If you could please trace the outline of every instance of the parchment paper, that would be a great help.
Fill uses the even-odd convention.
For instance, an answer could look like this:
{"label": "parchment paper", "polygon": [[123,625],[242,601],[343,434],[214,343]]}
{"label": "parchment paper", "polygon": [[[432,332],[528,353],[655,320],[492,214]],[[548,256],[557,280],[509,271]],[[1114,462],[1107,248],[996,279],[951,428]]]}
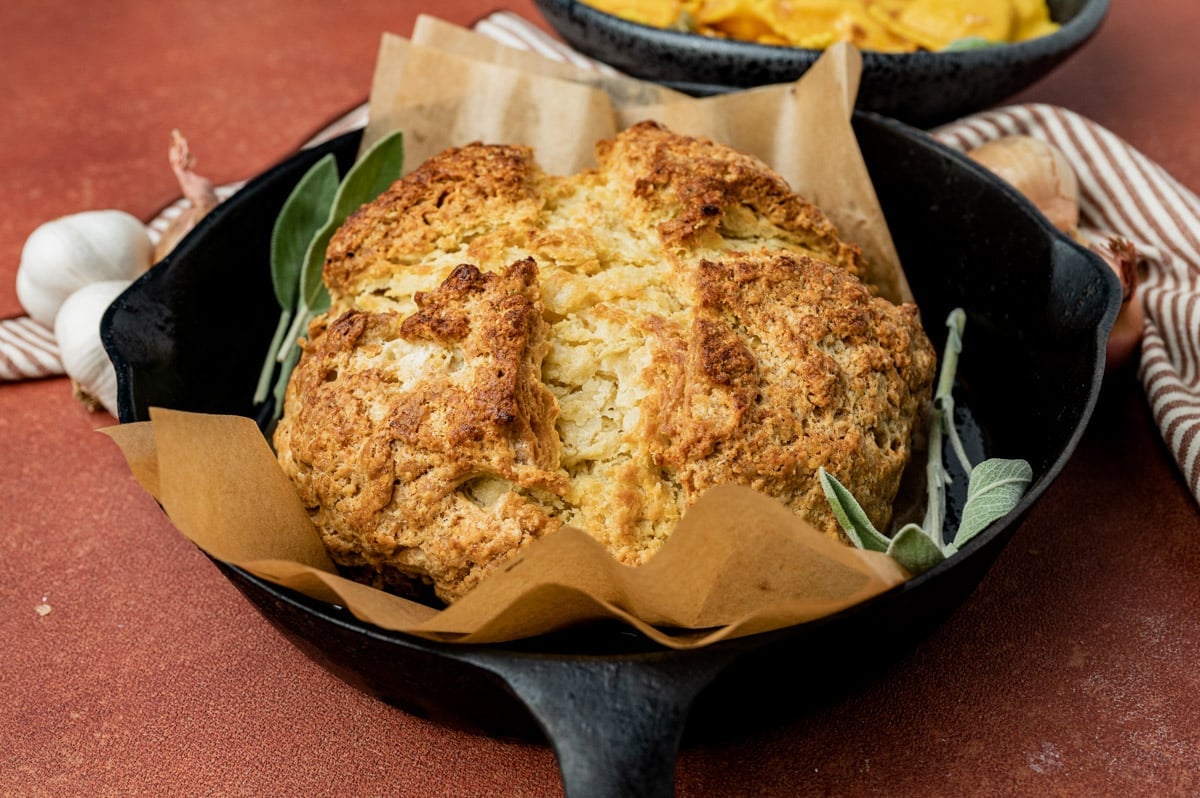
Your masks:
{"label": "parchment paper", "polygon": [[276,583],[324,601],[346,606],[354,615],[380,627],[449,642],[498,642],[537,635],[589,620],[615,617],[667,647],[687,648],[812,620],[856,604],[906,580],[908,574],[887,555],[853,549],[826,537],[776,501],[746,488],[727,486],[710,490],[685,516],[659,553],[640,569],[619,564],[587,533],[569,527],[539,540],[449,608],[440,610],[339,577],[294,490],[253,420],[235,416],[201,414],[153,408],[150,421],[103,429],[120,446],[137,481],[155,496],[174,525],[206,553]]}

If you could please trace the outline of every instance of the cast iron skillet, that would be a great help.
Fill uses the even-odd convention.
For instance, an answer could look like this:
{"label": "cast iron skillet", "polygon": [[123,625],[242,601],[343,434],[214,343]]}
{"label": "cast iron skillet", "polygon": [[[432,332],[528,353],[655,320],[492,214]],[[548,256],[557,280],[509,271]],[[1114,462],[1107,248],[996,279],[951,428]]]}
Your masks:
{"label": "cast iron skillet", "polygon": [[[854,125],[932,340],[941,345],[948,310],[962,305],[969,317],[956,394],[959,425],[967,431],[973,456],[1021,457],[1032,462],[1035,483],[1018,507],[944,564],[866,603],[821,621],[686,652],[663,650],[621,626],[602,624],[507,645],[467,646],[437,644],[378,629],[333,606],[312,600],[218,562],[219,569],[304,652],[349,682],[408,712],[495,735],[545,736],[556,752],[568,797],[671,795],[675,754],[687,727],[689,734],[719,735],[800,712],[816,703],[835,700],[848,678],[888,664],[944,619],[977,585],[1026,512],[1059,472],[1076,444],[1096,400],[1102,376],[1104,343],[1119,306],[1119,284],[1102,261],[1051,229],[1028,203],[975,165],[898,122],[859,112]],[[277,316],[267,265],[272,221],[295,182],[323,153],[333,152],[344,172],[355,154],[360,133],[352,133],[292,157],[254,180],[204,219],[167,260],[136,281],[108,310],[102,324],[102,340],[118,371],[120,421],[146,420],[150,406],[256,416],[251,395]],[[795,688],[807,678],[829,687],[819,697]],[[949,513],[956,524],[960,495],[954,495]]]}

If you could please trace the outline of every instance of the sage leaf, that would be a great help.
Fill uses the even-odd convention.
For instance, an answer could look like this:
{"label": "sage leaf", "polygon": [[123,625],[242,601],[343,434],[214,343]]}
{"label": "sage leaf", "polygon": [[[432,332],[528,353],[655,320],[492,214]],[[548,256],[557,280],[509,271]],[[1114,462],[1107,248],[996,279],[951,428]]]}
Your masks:
{"label": "sage leaf", "polygon": [[404,155],[403,135],[399,130],[377,141],[352,167],[338,189],[332,216],[338,220],[338,224],[361,206],[376,199],[399,177],[403,169]]}
{"label": "sage leaf", "polygon": [[918,524],[907,524],[899,530],[891,540],[886,553],[914,576],[930,569],[947,558],[937,542],[932,538]]}
{"label": "sage leaf", "polygon": [[323,266],[328,246],[339,224],[335,224],[331,221],[318,231],[311,241],[303,259],[304,267],[301,271],[299,281],[300,303],[291,327],[288,332],[283,347],[278,354],[279,361],[283,362],[289,355],[296,342],[306,329],[309,321],[316,315],[329,308],[330,298],[323,280]]}
{"label": "sage leaf", "polygon": [[305,264],[305,255],[313,238],[328,220],[338,189],[338,178],[336,161],[332,154],[327,154],[309,169],[296,185],[282,207],[274,226],[271,239],[270,264],[273,287],[281,309],[290,314],[294,311],[298,297],[299,276]]}
{"label": "sage leaf", "polygon": [[1032,467],[1025,460],[992,458],[979,463],[974,469],[969,481],[967,498],[953,543],[955,549],[959,549],[991,523],[1005,515],[1015,507],[1025,493],[1032,480]]}
{"label": "sage leaf", "polygon": [[323,267],[326,251],[332,236],[350,214],[382,193],[399,177],[403,167],[403,136],[399,130],[375,143],[351,168],[338,188],[325,224],[311,238],[305,254],[299,279],[300,303],[292,329],[284,346],[288,346],[297,339],[307,325],[302,317],[308,314],[317,315],[329,307],[329,296],[323,281]]}
{"label": "sage leaf", "polygon": [[891,541],[877,530],[850,491],[822,467],[818,469],[818,478],[834,515],[847,535],[857,548],[881,552],[886,552]]}
{"label": "sage leaf", "polygon": [[[402,132],[396,131],[375,143],[351,168],[335,189],[331,198],[325,205],[325,219],[311,228],[295,273],[287,276],[294,287],[294,307],[289,319],[286,308],[275,335],[281,339],[277,348],[270,354],[272,360],[282,364],[276,379],[274,416],[278,418],[282,410],[282,399],[292,370],[299,359],[298,340],[305,332],[310,322],[330,307],[330,297],[323,280],[323,267],[328,247],[333,235],[351,213],[380,195],[399,177],[403,169],[404,150]],[[264,368],[255,397],[256,404],[265,400],[269,381],[268,371],[274,364],[269,362]]]}
{"label": "sage leaf", "polygon": [[307,250],[313,237],[322,227],[328,218],[339,186],[336,161],[330,153],[319,160],[303,175],[285,201],[273,226],[270,244],[270,271],[274,293],[281,310],[279,319],[260,373],[253,399],[256,405],[262,403],[266,398],[276,361],[290,331],[299,296],[299,277],[305,267]]}
{"label": "sage leaf", "polygon": [[[954,554],[982,530],[1014,508],[1032,482],[1032,468],[1027,461],[992,458],[972,467],[954,425],[953,390],[966,318],[964,311],[957,307],[946,318],[948,332],[931,414],[926,470],[928,501],[923,524],[908,523],[889,540],[876,529],[851,493],[822,468],[818,469],[818,477],[832,512],[854,545],[861,549],[885,552],[914,576],[928,570]],[[969,477],[967,498],[953,542],[944,543],[946,487],[951,480],[942,458],[943,438],[947,439]]]}

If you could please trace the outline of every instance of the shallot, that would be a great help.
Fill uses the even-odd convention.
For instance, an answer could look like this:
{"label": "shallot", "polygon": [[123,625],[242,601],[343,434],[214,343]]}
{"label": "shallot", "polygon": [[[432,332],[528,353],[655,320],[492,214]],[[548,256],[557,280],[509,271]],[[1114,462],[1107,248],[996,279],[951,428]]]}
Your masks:
{"label": "shallot", "polygon": [[1080,194],[1076,173],[1063,153],[1050,143],[1028,135],[1013,134],[990,141],[970,151],[967,155],[1013,186],[1034,204],[1056,228],[1063,232],[1074,233],[1079,221]]}
{"label": "shallot", "polygon": [[1106,370],[1111,373],[1130,362],[1140,346],[1144,329],[1144,310],[1137,292],[1139,281],[1140,258],[1135,246],[1128,240],[1118,236],[1111,236],[1104,243],[1092,245],[1091,249],[1103,259],[1119,278],[1122,289],[1122,302],[1120,311],[1109,336],[1106,349]]}

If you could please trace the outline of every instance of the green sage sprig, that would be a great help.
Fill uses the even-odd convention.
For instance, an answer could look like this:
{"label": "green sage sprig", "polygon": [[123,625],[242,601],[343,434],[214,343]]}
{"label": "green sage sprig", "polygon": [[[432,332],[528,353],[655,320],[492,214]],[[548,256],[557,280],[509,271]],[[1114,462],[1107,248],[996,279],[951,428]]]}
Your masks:
{"label": "green sage sprig", "polygon": [[280,416],[287,382],[300,354],[298,341],[314,318],[329,309],[330,298],[321,276],[326,252],[333,234],[353,211],[376,198],[399,177],[403,169],[404,151],[402,134],[398,131],[379,140],[354,164],[339,184],[335,160],[331,154],[323,157],[301,178],[281,209],[272,232],[270,266],[274,292],[282,313],[266,356],[254,396],[254,404],[262,404],[271,393],[274,398],[274,417]]}
{"label": "green sage sprig", "polygon": [[[954,554],[991,523],[1005,515],[1016,506],[1032,481],[1032,467],[1025,460],[993,458],[972,466],[953,422],[954,410],[952,391],[960,353],[966,316],[962,309],[954,309],[947,318],[948,333],[931,414],[927,475],[928,505],[922,524],[908,523],[890,539],[877,530],[850,491],[823,469],[819,469],[818,477],[832,511],[849,539],[857,548],[887,553],[914,575],[924,572]],[[946,543],[944,529],[946,486],[951,481],[942,459],[943,438],[948,439],[968,478],[968,492],[959,525],[952,540]]]}
{"label": "green sage sprig", "polygon": [[332,155],[326,155],[310,168],[297,184],[285,202],[276,219],[271,238],[270,269],[274,292],[281,311],[279,320],[259,379],[254,397],[255,405],[265,400],[270,387],[278,355],[290,330],[299,295],[299,281],[306,254],[313,239],[327,221],[338,183],[336,161]]}

